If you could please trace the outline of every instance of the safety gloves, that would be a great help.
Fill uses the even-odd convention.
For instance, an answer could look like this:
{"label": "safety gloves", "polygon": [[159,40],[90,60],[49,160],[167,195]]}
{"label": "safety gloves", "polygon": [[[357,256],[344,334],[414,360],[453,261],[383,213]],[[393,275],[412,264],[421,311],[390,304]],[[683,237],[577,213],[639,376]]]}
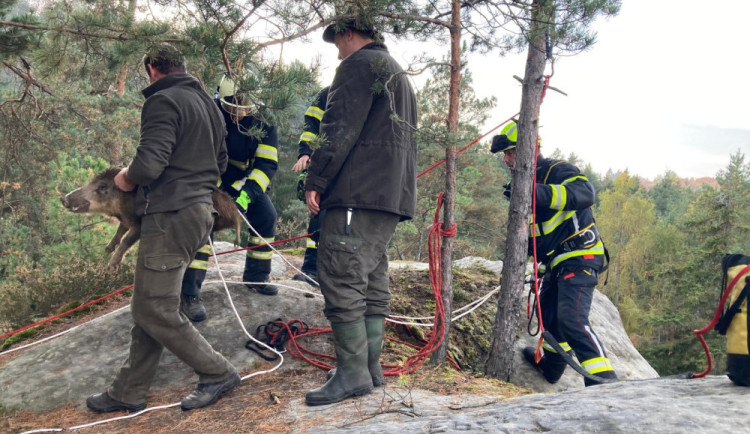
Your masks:
{"label": "safety gloves", "polygon": [[242,190],[239,196],[235,200],[238,207],[242,209],[243,212],[246,212],[249,205],[252,201],[251,197],[248,194],[245,190]]}

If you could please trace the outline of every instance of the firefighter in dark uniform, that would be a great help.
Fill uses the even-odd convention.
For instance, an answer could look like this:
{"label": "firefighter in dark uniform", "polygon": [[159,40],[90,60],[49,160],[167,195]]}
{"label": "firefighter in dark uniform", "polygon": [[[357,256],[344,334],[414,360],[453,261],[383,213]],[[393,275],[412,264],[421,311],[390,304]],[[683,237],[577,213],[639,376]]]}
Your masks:
{"label": "firefighter in dark uniform", "polygon": [[[536,224],[530,227],[529,254],[533,253],[533,241],[536,236],[537,256],[543,278],[540,296],[543,323],[565,351],[573,351],[584,369],[590,374],[607,379],[618,379],[603,346],[591,327],[588,317],[598,274],[604,268],[605,248],[596,228],[591,208],[595,199],[595,192],[591,183],[574,165],[562,160],[546,159],[539,155],[537,159],[536,176]],[[542,372],[548,382],[555,383],[561,378],[567,363],[548,343],[543,342],[544,355],[539,363],[535,362],[533,347],[526,347],[523,351],[524,358]],[[512,122],[502,130],[501,134],[493,138],[491,152],[504,152],[503,162],[512,170],[514,165],[517,137],[517,124]],[[511,189],[509,183],[504,193],[509,199]],[[584,379],[586,386],[598,384],[588,379]]]}
{"label": "firefighter in dark uniform", "polygon": [[[246,217],[258,234],[249,229],[248,247],[255,247],[247,252],[243,278],[247,286],[264,295],[276,295],[279,289],[270,283],[272,251],[268,243],[274,241],[277,213],[266,191],[278,167],[278,141],[276,127],[267,124],[252,115],[252,111],[259,107],[250,95],[237,92],[236,85],[230,77],[224,77],[219,85],[216,102],[223,114],[227,130],[226,142],[229,161],[226,171],[221,175],[218,186],[236,200],[238,208]],[[181,311],[192,321],[203,321],[206,317],[205,309],[200,299],[200,288],[206,274],[211,246],[205,245],[198,253],[185,274],[183,281]]]}
{"label": "firefighter in dark uniform", "polygon": [[[298,160],[293,167],[294,171],[300,174],[297,190],[299,199],[305,202],[304,180],[313,150],[309,144],[317,139],[320,127],[320,123],[323,117],[328,97],[329,87],[325,87],[316,95],[315,99],[305,113],[304,118],[304,130],[300,137],[298,148]],[[295,274],[292,279],[306,282],[317,288],[317,237],[306,238],[306,248],[301,269],[302,273]],[[308,233],[314,234],[320,229],[319,214],[310,214],[309,224],[307,229]]]}

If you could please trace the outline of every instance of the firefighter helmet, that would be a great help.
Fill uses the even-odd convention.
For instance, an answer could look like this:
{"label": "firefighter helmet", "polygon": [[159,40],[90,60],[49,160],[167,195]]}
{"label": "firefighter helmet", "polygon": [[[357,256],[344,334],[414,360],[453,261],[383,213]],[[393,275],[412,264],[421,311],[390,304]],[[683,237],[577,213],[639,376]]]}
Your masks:
{"label": "firefighter helmet", "polygon": [[[223,109],[230,113],[235,114],[242,111],[245,114],[252,112],[255,107],[260,105],[257,96],[257,88],[258,80],[255,74],[249,74],[242,80],[236,80],[224,73],[219,83],[215,96],[220,102]],[[256,88],[255,92],[248,91],[246,88]]]}
{"label": "firefighter helmet", "polygon": [[491,152],[494,153],[500,152],[509,149],[515,148],[517,144],[517,125],[515,121],[511,121],[502,129],[500,135],[493,136],[491,147]]}

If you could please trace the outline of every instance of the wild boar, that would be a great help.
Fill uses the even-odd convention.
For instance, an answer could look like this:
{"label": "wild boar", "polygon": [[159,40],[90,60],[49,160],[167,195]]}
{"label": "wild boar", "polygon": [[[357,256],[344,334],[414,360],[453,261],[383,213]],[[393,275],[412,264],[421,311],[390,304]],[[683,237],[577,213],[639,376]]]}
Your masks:
{"label": "wild boar", "polygon": [[[120,223],[114,236],[105,249],[108,254],[114,252],[109,261],[108,266],[111,271],[118,267],[124,255],[140,237],[140,217],[135,214],[135,191],[125,192],[119,189],[114,182],[115,175],[119,172],[120,168],[109,168],[95,175],[89,183],[69,193],[61,199],[63,206],[74,213],[101,213],[118,219]],[[232,198],[223,191],[215,190],[212,195],[214,209],[219,213],[214,219],[213,232],[232,227],[236,230],[235,245],[240,244],[241,217]]]}

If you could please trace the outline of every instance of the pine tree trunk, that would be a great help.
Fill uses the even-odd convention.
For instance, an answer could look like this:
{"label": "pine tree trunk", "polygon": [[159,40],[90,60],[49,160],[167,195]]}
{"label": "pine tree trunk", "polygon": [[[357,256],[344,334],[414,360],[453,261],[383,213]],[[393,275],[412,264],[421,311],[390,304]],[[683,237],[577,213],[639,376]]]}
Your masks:
{"label": "pine tree trunk", "polygon": [[539,24],[544,21],[538,2],[534,0],[530,32],[531,38],[528,51],[522,94],[521,110],[518,125],[518,143],[514,168],[512,172],[512,195],[510,203],[508,230],[504,265],[501,278],[501,290],[499,294],[498,307],[492,331],[492,342],[485,372],[491,376],[508,381],[513,370],[514,344],[520,321],[524,278],[527,256],[528,225],[531,208],[531,195],[534,179],[534,166],[533,161],[537,137],[545,61],[545,35]]}
{"label": "pine tree trunk", "polygon": [[[460,5],[459,0],[453,0],[450,32],[451,44],[451,66],[449,96],[448,129],[452,134],[458,131],[458,113],[460,85],[461,59],[460,44],[461,38]],[[439,364],[445,360],[449,342],[452,308],[453,291],[452,284],[452,263],[453,237],[442,237],[441,258],[442,280],[441,296],[444,308],[444,322],[445,326],[442,343],[432,355],[429,364]],[[457,147],[453,142],[446,150],[446,172],[444,202],[444,221],[443,228],[449,228],[454,225],[455,189],[456,157]]]}

